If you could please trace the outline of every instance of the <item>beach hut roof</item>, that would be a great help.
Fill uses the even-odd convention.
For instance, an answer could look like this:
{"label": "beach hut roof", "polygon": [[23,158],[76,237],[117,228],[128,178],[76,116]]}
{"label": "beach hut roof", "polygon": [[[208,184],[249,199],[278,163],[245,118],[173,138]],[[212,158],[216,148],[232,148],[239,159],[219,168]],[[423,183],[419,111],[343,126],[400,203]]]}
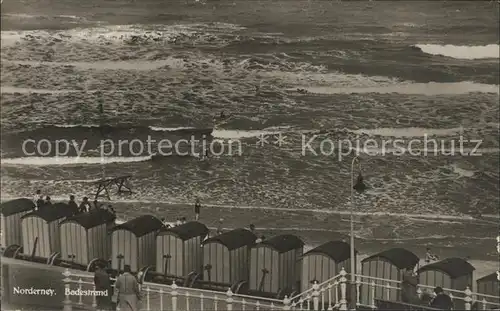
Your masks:
{"label": "beach hut roof", "polygon": [[18,199],[17,199],[5,202],[0,205],[1,213],[5,217],[13,215],[19,213],[27,211],[32,210],[36,207],[33,201],[29,199],[25,198],[20,198]]}
{"label": "beach hut roof", "polygon": [[394,248],[387,250],[364,259],[362,262],[364,262],[372,259],[378,257],[384,258],[400,269],[413,268],[416,266],[420,259],[412,252],[402,248]]}
{"label": "beach hut roof", "polygon": [[71,222],[76,223],[80,225],[86,229],[88,229],[104,224],[114,221],[117,218],[114,214],[107,210],[103,209],[94,209],[87,213],[82,213],[68,218],[60,223],[62,224]]}
{"label": "beach hut roof", "polygon": [[271,247],[279,253],[283,253],[291,250],[300,248],[305,245],[301,239],[294,235],[284,234],[286,235],[281,235],[275,236],[269,239],[262,241],[261,244],[266,245]]}
{"label": "beach hut roof", "polygon": [[[348,243],[341,241],[329,241],[311,250],[304,254],[304,256],[310,254],[322,254],[327,256],[336,262],[340,262],[344,261],[350,257],[350,246]],[[357,250],[354,251],[357,253]]]}
{"label": "beach hut roof", "polygon": [[478,279],[477,282],[483,282],[498,281],[500,282],[498,279],[497,272],[493,272],[495,273],[490,274]]}
{"label": "beach hut roof", "polygon": [[47,222],[51,222],[60,219],[64,217],[69,217],[75,214],[76,209],[72,207],[65,203],[56,203],[51,205],[42,207],[35,211],[29,213],[20,218],[23,219],[32,216],[40,217]]}
{"label": "beach hut roof", "polygon": [[181,225],[170,228],[164,229],[161,230],[158,235],[159,236],[170,234],[174,234],[183,241],[188,240],[194,237],[203,236],[208,235],[209,229],[203,224],[199,222],[195,221],[191,221]]}
{"label": "beach hut roof", "polygon": [[461,258],[448,258],[443,260],[424,266],[418,270],[418,274],[419,273],[432,270],[438,270],[444,272],[454,279],[459,277],[470,273],[476,269],[473,266],[465,260]]}
{"label": "beach hut roof", "polygon": [[118,230],[123,229],[121,230],[126,230],[132,232],[136,237],[140,237],[157,230],[163,228],[163,224],[157,217],[150,215],[143,215],[129,221],[116,226],[111,230],[113,231]]}
{"label": "beach hut roof", "polygon": [[208,239],[203,242],[205,244],[211,242],[217,242],[223,245],[230,250],[234,250],[243,246],[254,244],[257,237],[250,231],[245,229],[239,228]]}

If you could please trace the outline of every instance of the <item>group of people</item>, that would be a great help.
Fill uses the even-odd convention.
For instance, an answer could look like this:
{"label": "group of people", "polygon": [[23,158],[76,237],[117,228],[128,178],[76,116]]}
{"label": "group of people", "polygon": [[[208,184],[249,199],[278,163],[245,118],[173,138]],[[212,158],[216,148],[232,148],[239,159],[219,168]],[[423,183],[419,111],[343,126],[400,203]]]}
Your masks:
{"label": "group of people", "polygon": [[[91,210],[98,209],[105,209],[115,214],[115,211],[111,205],[102,204],[95,200],[92,205],[87,197],[84,197],[81,203],[79,204],[76,203],[74,195],[70,195],[69,201],[67,203],[70,208],[78,212],[77,214],[90,212]],[[52,202],[50,196],[46,196],[42,195],[41,190],[37,190],[35,196],[33,200],[35,204],[35,208],[39,209],[47,207],[52,206]]]}
{"label": "group of people", "polygon": [[104,264],[99,264],[94,275],[94,281],[95,289],[99,291],[107,291],[108,295],[100,296],[96,296],[97,310],[99,311],[103,311],[119,309],[121,311],[136,311],[140,310],[141,292],[138,280],[131,272],[131,268],[130,265],[125,265],[123,273],[117,277],[114,288],[111,283],[111,279],[105,268],[106,268]]}
{"label": "group of people", "polygon": [[416,305],[428,304],[430,307],[442,310],[453,310],[454,305],[451,297],[447,295],[441,287],[437,287],[434,289],[435,297],[428,301],[430,297],[425,297],[419,298],[417,290],[418,283],[418,278],[416,274],[412,268],[407,268],[403,276],[401,287],[402,301],[405,303]]}

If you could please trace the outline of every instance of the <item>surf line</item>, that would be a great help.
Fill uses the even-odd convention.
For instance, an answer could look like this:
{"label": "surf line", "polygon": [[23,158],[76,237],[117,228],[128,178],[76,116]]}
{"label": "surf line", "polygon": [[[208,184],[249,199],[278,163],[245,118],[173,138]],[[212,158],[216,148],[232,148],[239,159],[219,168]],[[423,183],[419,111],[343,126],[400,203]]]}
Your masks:
{"label": "surf line", "polygon": [[[254,209],[274,211],[301,212],[305,212],[322,214],[343,215],[350,215],[350,211],[346,210],[307,209],[305,208],[291,208],[277,207],[257,206],[232,205],[224,204],[214,204],[206,203],[202,205],[206,207],[218,208],[241,209]],[[420,214],[397,213],[385,212],[354,212],[353,214],[357,216],[372,216],[376,217],[389,216],[396,217],[430,219],[453,220],[472,221],[476,221],[478,220],[470,216],[452,215]],[[115,200],[114,203],[131,204],[136,203],[155,204],[178,205],[184,205],[189,208],[192,204],[192,202],[178,201],[142,200],[139,199],[135,200]],[[0,203],[18,198],[13,196],[1,196]],[[66,198],[61,197],[59,198],[55,198],[56,201],[64,201]],[[483,215],[490,217],[495,218],[495,215]]]}

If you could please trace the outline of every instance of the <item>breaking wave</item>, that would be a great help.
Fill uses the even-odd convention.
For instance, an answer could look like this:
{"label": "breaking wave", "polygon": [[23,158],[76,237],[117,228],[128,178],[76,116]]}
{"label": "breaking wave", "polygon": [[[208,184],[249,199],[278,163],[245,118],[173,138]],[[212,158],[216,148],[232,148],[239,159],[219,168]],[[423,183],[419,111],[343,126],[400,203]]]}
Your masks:
{"label": "breaking wave", "polygon": [[483,46],[464,46],[448,45],[426,44],[418,44],[414,46],[419,48],[422,52],[433,55],[437,55],[460,59],[474,60],[475,59],[495,59],[499,58],[500,50],[500,46],[497,44],[491,44]]}
{"label": "breaking wave", "polygon": [[431,82],[429,83],[414,83],[390,85],[386,86],[364,87],[339,87],[317,86],[302,86],[295,89],[287,89],[290,91],[296,91],[300,89],[304,90],[309,93],[318,94],[355,94],[370,93],[387,94],[394,93],[412,95],[416,95],[420,94],[427,95],[457,95],[471,93],[491,93],[498,94],[499,90],[497,85],[483,84],[471,82],[441,83]]}
{"label": "breaking wave", "polygon": [[123,163],[138,162],[142,162],[151,160],[151,156],[143,156],[141,157],[30,157],[10,158],[2,159],[1,162],[2,165],[18,165],[41,166],[66,165],[96,164]]}

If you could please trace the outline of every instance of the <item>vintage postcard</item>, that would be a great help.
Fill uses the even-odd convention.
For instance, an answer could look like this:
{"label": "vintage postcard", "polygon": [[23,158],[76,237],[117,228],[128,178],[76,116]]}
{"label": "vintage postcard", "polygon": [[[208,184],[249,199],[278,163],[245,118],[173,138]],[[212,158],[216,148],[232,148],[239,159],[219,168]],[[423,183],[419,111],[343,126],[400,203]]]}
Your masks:
{"label": "vintage postcard", "polygon": [[1,5],[1,310],[118,310],[123,311],[282,310],[500,310],[499,61],[499,1],[192,0],[2,0]]}

